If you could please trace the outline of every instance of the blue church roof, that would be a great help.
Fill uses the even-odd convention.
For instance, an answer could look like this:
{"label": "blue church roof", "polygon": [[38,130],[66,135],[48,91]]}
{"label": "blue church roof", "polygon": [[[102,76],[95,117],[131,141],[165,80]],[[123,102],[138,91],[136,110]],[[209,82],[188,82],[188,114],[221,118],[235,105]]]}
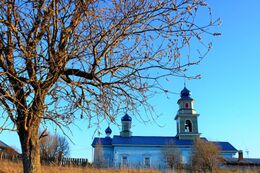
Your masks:
{"label": "blue church roof", "polygon": [[158,145],[158,146],[171,144],[172,143],[178,145],[192,145],[192,140],[179,140],[178,138],[174,137],[169,137],[151,136],[132,136],[127,138],[119,136],[114,136],[112,143],[114,145]]}
{"label": "blue church roof", "polygon": [[110,129],[109,125],[105,131],[106,134],[111,134],[112,132],[111,127]]}
{"label": "blue church roof", "polygon": [[121,121],[132,121],[132,118],[127,114],[125,114],[121,119]]}
{"label": "blue church roof", "polygon": [[182,89],[180,96],[182,97],[179,99],[192,100],[191,96],[190,98],[190,92],[185,86],[183,90]]}
{"label": "blue church roof", "polygon": [[108,137],[104,137],[106,138],[94,138],[93,143],[92,141],[92,146],[100,145],[105,146],[112,146],[112,138]]}
{"label": "blue church roof", "polygon": [[214,141],[213,143],[218,146],[221,151],[237,151],[237,149],[228,142],[224,142]]}
{"label": "blue church roof", "polygon": [[[194,140],[180,140],[176,137],[172,137],[152,136],[139,136],[123,137],[116,135],[112,138],[95,138],[92,144],[93,147],[99,144],[103,145],[118,146],[127,146],[131,145],[136,146],[160,146],[172,144],[177,145],[181,147],[184,147],[193,145]],[[237,149],[232,146],[229,142],[212,142],[219,146],[219,147],[221,151],[232,152],[237,152]],[[206,138],[202,138],[200,139],[207,140]]]}

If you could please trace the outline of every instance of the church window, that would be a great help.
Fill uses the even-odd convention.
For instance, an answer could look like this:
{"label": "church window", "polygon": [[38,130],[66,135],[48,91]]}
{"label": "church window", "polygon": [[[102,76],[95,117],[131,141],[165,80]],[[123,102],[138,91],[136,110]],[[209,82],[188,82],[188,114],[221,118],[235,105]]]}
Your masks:
{"label": "church window", "polygon": [[187,103],[185,103],[185,108],[189,108],[189,104]]}
{"label": "church window", "polygon": [[192,124],[190,120],[186,120],[185,125],[185,132],[192,132]]}
{"label": "church window", "polygon": [[127,156],[123,156],[122,159],[122,166],[125,167],[127,166]]}
{"label": "church window", "polygon": [[145,157],[144,159],[144,163],[145,167],[150,167],[150,157]]}

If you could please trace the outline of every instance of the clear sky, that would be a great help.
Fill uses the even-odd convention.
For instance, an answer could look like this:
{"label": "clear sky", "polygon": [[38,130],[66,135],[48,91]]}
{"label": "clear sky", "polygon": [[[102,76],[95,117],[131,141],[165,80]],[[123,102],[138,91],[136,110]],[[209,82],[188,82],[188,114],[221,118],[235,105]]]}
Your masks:
{"label": "clear sky", "polygon": [[[191,69],[190,73],[197,73],[202,75],[202,79],[187,81],[187,88],[192,91],[192,96],[195,100],[195,109],[200,114],[199,121],[199,130],[201,134],[209,140],[218,141],[228,141],[238,149],[243,149],[246,158],[248,156],[252,158],[256,157],[260,158],[260,64],[260,0],[209,0],[208,2],[212,8],[213,16],[221,18],[223,23],[219,29],[223,36],[212,38],[213,48],[201,64]],[[177,100],[179,99],[179,95],[174,94],[167,97],[163,96],[156,96],[151,101],[160,117],[154,122],[144,124],[133,118],[133,135],[162,136],[172,136],[176,135],[176,125],[174,118],[178,109]],[[92,149],[91,144],[93,139],[94,132],[95,128],[88,128],[88,122],[76,122],[76,126],[71,127],[73,134],[71,137],[75,144],[71,144],[71,156],[75,157],[92,159]],[[13,133],[3,132],[0,136],[0,140],[19,149],[19,141],[17,135]],[[183,79],[176,79],[166,86],[174,92],[180,92],[183,88]],[[118,126],[112,125],[112,135],[118,135],[120,130]],[[104,130],[108,124],[104,124],[101,128],[104,132],[99,137],[105,136]],[[133,116],[132,112],[128,112],[129,116]],[[118,119],[120,124],[120,116]]]}

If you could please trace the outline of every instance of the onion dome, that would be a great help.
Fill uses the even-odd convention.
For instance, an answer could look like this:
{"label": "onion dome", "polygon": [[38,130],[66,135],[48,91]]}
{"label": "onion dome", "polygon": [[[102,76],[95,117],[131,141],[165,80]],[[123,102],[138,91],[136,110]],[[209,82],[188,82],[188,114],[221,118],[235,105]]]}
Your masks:
{"label": "onion dome", "polygon": [[132,121],[132,118],[127,114],[125,114],[121,119],[121,121]]}
{"label": "onion dome", "polygon": [[106,135],[108,135],[109,136],[112,132],[111,127],[110,129],[109,125],[105,131]]}
{"label": "onion dome", "polygon": [[181,92],[181,98],[189,98],[190,96],[190,92],[185,86],[184,88]]}

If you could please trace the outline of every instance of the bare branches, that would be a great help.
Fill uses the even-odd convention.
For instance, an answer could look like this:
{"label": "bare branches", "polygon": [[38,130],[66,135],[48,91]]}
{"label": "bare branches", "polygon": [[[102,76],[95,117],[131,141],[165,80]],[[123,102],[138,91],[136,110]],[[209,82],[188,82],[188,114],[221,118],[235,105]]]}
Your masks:
{"label": "bare branches", "polygon": [[193,151],[191,159],[192,163],[192,168],[193,166],[194,171],[198,171],[202,172],[210,171],[210,172],[219,166],[221,155],[220,157],[220,152],[218,146],[217,146],[213,143],[199,138],[195,140],[194,145]]}
{"label": "bare branches", "polygon": [[92,75],[94,74],[88,73],[87,73],[78,69],[65,69],[64,72],[64,74],[68,76],[71,75],[77,76],[80,77],[87,79],[92,80],[94,76]]}
{"label": "bare branches", "polygon": [[69,156],[70,149],[68,141],[62,136],[60,136],[56,134],[52,135],[53,134],[47,134],[49,133],[45,131],[43,132],[47,135],[40,139],[40,153],[42,161],[48,162],[49,161],[56,161],[54,160],[58,159],[59,155],[62,154],[62,156]]}
{"label": "bare branches", "polygon": [[[87,0],[76,1],[70,0],[42,0],[36,1],[12,0],[0,1],[0,105],[4,111],[4,120],[0,130],[9,128],[4,126],[12,122],[17,129],[22,145],[25,161],[30,160],[37,151],[30,152],[38,146],[38,130],[41,123],[52,122],[62,130],[78,118],[87,118],[90,127],[103,121],[116,122],[116,116],[129,110],[139,113],[141,107],[150,115],[153,114],[153,108],[149,103],[149,98],[158,92],[168,92],[160,82],[164,79],[174,77],[189,77],[185,72],[190,66],[198,64],[203,58],[211,47],[211,43],[206,43],[203,38],[205,34],[216,36],[220,34],[214,32],[211,28],[217,24],[218,20],[214,21],[211,15],[211,11],[204,0],[178,0],[174,1],[168,0],[137,0],[127,1],[115,0],[111,1]],[[194,54],[194,46],[200,49],[202,53]]]}
{"label": "bare branches", "polygon": [[[157,92],[163,92],[167,91],[161,83],[162,79],[174,77],[192,77],[185,73],[188,68],[199,63],[211,47],[209,43],[204,42],[204,35],[219,35],[210,28],[218,23],[211,16],[211,11],[204,0],[151,1],[145,0],[122,1],[118,0],[112,1],[74,1],[70,0],[62,1],[47,0],[33,1],[10,1],[0,2],[0,96],[1,106],[16,125],[26,131],[32,127],[36,127],[48,120],[60,127],[67,125],[78,118],[86,118],[91,123],[98,123],[103,120],[115,122],[118,115],[128,110],[138,111],[141,106],[149,113],[153,112],[148,100]],[[201,54],[194,54],[193,43],[202,50]]]}
{"label": "bare branches", "polygon": [[163,159],[165,160],[166,166],[170,168],[171,169],[176,168],[174,169],[178,169],[182,168],[182,160],[180,151],[174,142],[173,141],[171,142],[164,147],[163,147],[161,152],[162,152]]}

